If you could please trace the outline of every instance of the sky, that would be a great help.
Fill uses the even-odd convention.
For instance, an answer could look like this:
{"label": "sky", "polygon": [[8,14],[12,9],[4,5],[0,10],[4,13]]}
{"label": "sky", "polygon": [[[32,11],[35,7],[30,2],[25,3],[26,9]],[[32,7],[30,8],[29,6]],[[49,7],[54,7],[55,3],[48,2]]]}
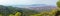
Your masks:
{"label": "sky", "polygon": [[0,5],[25,5],[36,4],[43,4],[52,5],[56,5],[57,0],[0,0]]}

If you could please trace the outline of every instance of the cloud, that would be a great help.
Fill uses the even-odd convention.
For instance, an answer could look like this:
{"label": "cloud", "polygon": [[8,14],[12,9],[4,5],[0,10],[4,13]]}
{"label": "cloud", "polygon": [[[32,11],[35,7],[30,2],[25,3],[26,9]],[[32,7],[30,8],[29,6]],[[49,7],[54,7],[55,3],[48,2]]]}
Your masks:
{"label": "cloud", "polygon": [[48,4],[51,5],[49,4],[55,5],[55,4],[57,0],[0,0],[0,4],[5,5],[15,5],[26,4]]}

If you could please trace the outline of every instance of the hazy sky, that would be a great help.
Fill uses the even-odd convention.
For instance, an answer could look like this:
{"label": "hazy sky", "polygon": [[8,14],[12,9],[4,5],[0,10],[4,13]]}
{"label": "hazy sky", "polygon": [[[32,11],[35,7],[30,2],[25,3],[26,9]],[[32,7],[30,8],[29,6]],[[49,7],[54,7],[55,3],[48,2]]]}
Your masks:
{"label": "hazy sky", "polygon": [[52,5],[56,5],[56,1],[58,0],[0,0],[0,5],[15,5],[26,4],[24,5],[31,4],[45,4]]}

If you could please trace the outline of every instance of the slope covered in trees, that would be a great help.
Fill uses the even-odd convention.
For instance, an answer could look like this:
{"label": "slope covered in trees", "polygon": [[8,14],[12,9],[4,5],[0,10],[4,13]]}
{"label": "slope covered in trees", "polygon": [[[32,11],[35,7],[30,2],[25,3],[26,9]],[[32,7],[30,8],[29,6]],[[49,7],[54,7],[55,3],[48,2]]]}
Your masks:
{"label": "slope covered in trees", "polygon": [[2,14],[2,16],[9,16],[11,14],[15,15],[18,11],[19,12],[21,13],[21,16],[30,16],[28,15],[38,13],[34,10],[32,10],[23,8],[19,8],[10,6],[6,6],[0,5],[0,14]]}

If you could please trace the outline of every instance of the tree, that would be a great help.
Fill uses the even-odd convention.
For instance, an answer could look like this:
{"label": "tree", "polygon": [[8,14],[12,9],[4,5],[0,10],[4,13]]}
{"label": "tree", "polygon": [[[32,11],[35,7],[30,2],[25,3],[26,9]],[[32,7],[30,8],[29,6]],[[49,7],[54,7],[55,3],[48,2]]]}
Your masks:
{"label": "tree", "polygon": [[14,15],[16,16],[20,16],[21,14],[22,13],[18,12]]}
{"label": "tree", "polygon": [[60,0],[57,2],[57,7],[59,8],[56,13],[55,16],[59,16],[60,14]]}
{"label": "tree", "polygon": [[60,0],[57,2],[57,5],[60,9]]}
{"label": "tree", "polygon": [[11,14],[8,16],[16,16],[12,14]]}

